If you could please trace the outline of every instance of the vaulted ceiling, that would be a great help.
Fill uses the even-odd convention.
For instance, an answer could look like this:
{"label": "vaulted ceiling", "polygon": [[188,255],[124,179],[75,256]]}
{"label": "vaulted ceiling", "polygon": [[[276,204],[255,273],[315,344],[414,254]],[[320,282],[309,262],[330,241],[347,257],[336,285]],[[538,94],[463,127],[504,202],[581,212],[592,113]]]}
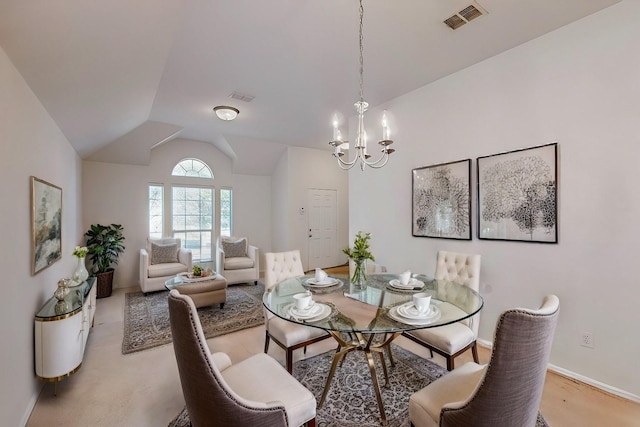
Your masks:
{"label": "vaulted ceiling", "polygon": [[[177,137],[209,142],[233,159],[236,173],[269,174],[282,149],[288,145],[330,150],[331,120],[336,113],[346,118],[354,114],[353,103],[358,99],[358,0],[120,0],[98,1],[72,0],[0,0],[0,45],[82,158],[134,164],[148,164],[151,147]],[[421,0],[364,0],[364,97],[372,106],[378,105],[618,2],[617,0]],[[488,12],[453,31],[442,22],[472,3]],[[241,111],[236,121],[224,122],[214,117],[213,106],[232,105]],[[250,102],[229,98],[234,91],[256,97]]]}

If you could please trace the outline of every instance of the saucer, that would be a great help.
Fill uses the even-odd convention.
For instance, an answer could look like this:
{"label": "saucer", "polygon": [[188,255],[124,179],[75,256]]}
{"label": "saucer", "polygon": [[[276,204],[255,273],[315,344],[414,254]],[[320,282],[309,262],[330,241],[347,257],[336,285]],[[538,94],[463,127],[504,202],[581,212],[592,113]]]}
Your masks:
{"label": "saucer", "polygon": [[320,281],[314,278],[310,278],[306,280],[306,284],[311,286],[320,287],[327,287],[336,285],[342,282],[338,279],[330,277],[329,277],[327,279]]}
{"label": "saucer", "polygon": [[389,281],[389,285],[394,288],[404,290],[414,290],[421,289],[425,284],[421,281],[414,278],[411,278],[409,282],[405,285],[401,283],[399,279],[393,279]]}
{"label": "saucer", "polygon": [[426,325],[432,323],[440,318],[441,313],[438,307],[434,305],[430,305],[429,317],[418,319],[410,319],[399,314],[398,311],[399,306],[392,307],[388,312],[389,317],[399,322],[411,325],[418,326]]}
{"label": "saucer", "polygon": [[289,316],[293,318],[298,320],[315,321],[320,320],[328,316],[331,312],[331,307],[325,304],[319,303],[315,303],[310,309],[304,310],[307,313],[302,313],[296,309],[295,305],[292,305],[289,309]]}

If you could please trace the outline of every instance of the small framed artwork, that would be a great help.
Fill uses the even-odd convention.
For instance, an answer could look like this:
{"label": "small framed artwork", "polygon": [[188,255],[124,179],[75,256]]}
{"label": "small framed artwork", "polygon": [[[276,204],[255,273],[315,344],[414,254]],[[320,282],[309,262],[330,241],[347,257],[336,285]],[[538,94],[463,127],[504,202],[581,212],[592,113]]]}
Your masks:
{"label": "small framed artwork", "polygon": [[471,159],[464,160],[412,169],[412,235],[418,237],[427,237],[466,240],[471,240],[472,236],[471,227],[471,194],[470,189]]}
{"label": "small framed artwork", "polygon": [[62,213],[62,189],[44,180],[31,176],[31,204],[32,226],[32,274],[34,275],[53,264],[60,259],[62,250],[61,241]]}
{"label": "small framed artwork", "polygon": [[558,183],[557,178],[557,142],[545,145],[477,158],[478,216],[478,239],[546,243],[558,243],[557,206]]}

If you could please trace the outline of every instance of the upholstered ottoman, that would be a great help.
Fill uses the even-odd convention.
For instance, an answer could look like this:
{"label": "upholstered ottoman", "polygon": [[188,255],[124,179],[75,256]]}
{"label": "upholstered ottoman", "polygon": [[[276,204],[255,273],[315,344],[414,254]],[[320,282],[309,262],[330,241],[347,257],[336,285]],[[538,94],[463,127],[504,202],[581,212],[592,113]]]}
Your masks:
{"label": "upholstered ottoman", "polygon": [[180,294],[190,296],[197,308],[216,304],[220,304],[220,308],[222,309],[226,300],[227,281],[222,275],[217,274],[209,280],[203,280],[191,282],[184,281],[181,276],[177,276],[165,283],[165,287],[169,290],[176,289]]}

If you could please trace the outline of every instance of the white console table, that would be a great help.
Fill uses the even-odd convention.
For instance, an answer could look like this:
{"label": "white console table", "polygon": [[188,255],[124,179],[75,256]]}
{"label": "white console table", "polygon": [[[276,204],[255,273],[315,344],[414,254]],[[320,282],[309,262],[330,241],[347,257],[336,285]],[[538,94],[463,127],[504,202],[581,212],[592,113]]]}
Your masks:
{"label": "white console table", "polygon": [[89,332],[93,324],[96,304],[96,294],[95,277],[91,277],[81,285],[70,288],[70,292],[62,302],[53,297],[46,302],[35,317],[35,368],[36,374],[42,381],[55,382],[54,389],[55,394],[58,381],[67,377],[78,371],[81,366],[85,347]]}

